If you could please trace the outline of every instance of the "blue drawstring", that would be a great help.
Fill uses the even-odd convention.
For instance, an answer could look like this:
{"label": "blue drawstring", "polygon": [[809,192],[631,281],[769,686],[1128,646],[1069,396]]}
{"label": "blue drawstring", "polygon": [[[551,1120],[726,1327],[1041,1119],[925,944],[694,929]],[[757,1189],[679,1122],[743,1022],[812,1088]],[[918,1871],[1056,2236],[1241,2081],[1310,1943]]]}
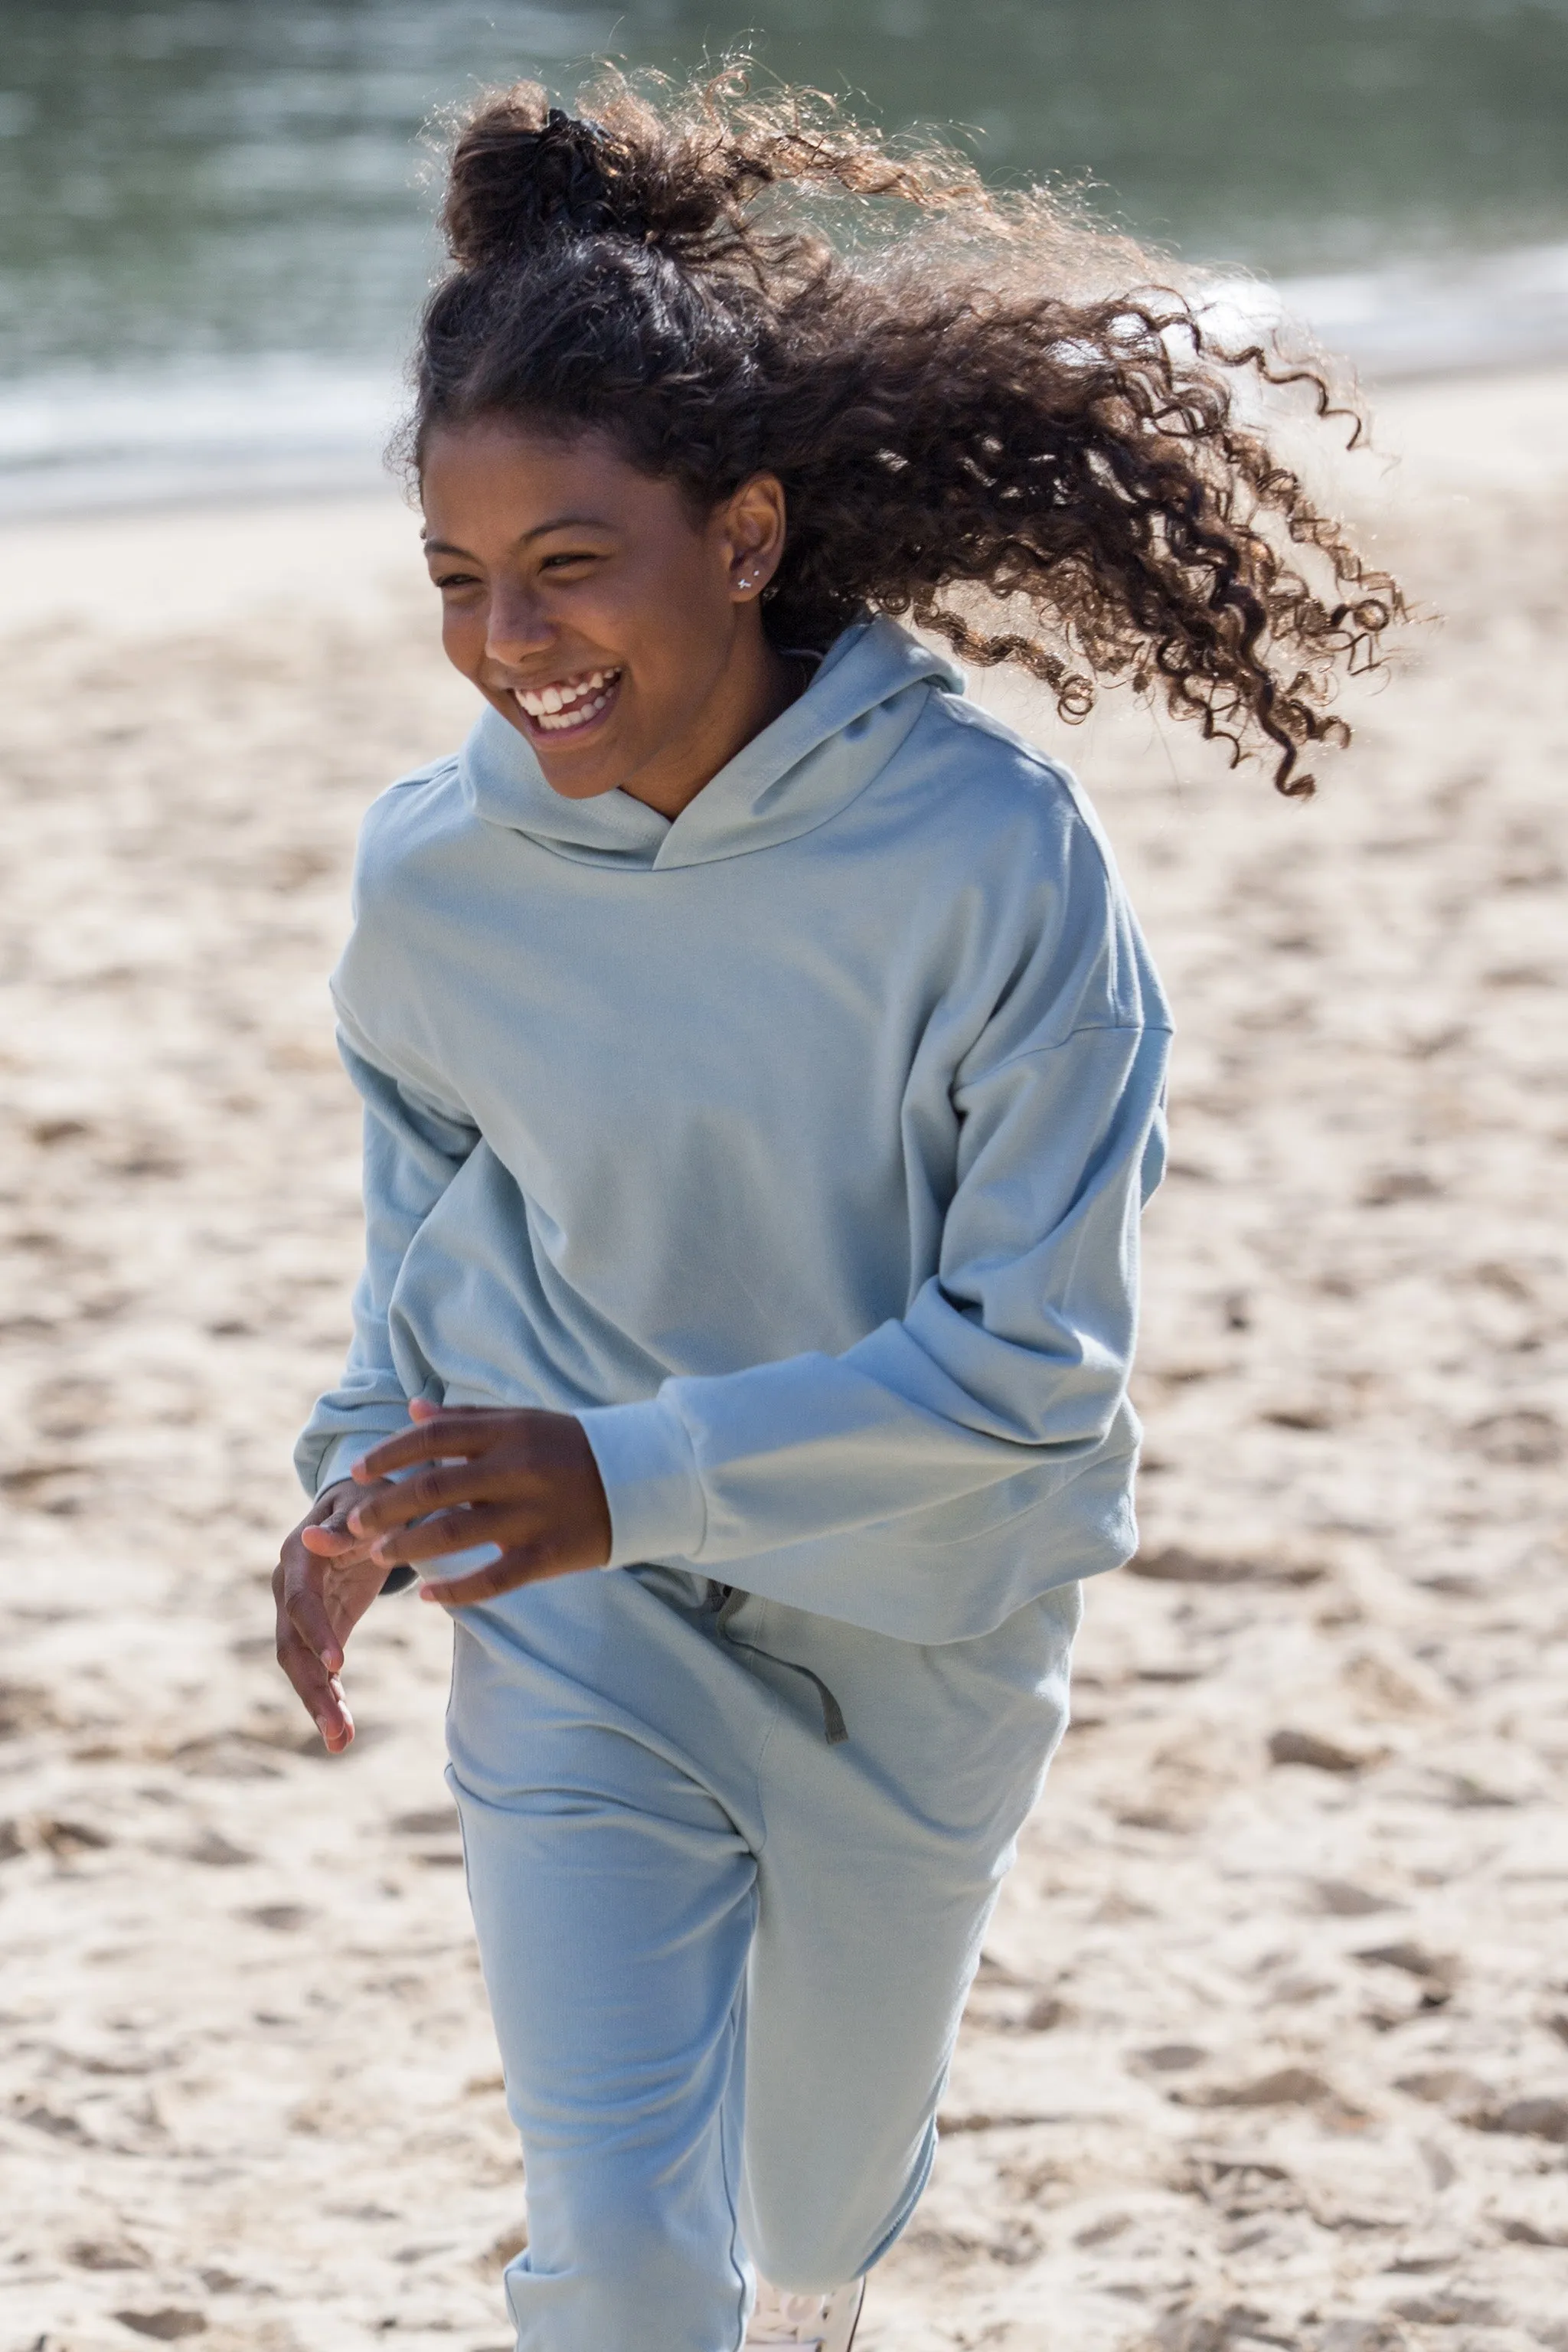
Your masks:
{"label": "blue drawstring", "polygon": [[778,1656],[755,1644],[739,1640],[729,1631],[730,1621],[750,1595],[742,1590],[710,1581],[710,1601],[717,1609],[715,1629],[733,1648],[759,1657],[805,1677],[816,1687],[821,1706],[826,1740],[829,1746],[846,1743],[849,1736],[841,1706],[827,1685],[811,1668]]}

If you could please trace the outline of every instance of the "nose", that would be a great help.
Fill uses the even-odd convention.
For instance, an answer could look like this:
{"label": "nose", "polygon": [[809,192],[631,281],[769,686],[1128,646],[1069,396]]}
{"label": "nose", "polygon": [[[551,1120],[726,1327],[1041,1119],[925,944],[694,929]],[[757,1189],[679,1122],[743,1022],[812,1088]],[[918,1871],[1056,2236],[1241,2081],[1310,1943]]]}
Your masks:
{"label": "nose", "polygon": [[486,653],[493,660],[504,666],[515,666],[548,648],[554,632],[541,599],[524,584],[501,581],[495,584],[487,611]]}

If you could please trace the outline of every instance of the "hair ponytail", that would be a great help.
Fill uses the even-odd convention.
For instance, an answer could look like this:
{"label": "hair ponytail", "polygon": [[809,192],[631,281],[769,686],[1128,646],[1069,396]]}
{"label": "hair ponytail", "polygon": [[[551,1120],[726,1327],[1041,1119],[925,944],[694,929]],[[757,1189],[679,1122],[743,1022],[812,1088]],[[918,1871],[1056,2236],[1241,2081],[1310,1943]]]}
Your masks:
{"label": "hair ponytail", "polygon": [[644,235],[647,225],[638,201],[628,153],[596,123],[535,104],[533,92],[520,89],[486,108],[461,134],[453,152],[441,223],[451,256],[460,268],[470,270],[521,257],[552,236]]}
{"label": "hair ponytail", "polygon": [[778,474],[788,499],[788,543],[763,606],[777,643],[823,646],[862,610],[906,616],[978,665],[1012,661],[1049,685],[1065,717],[1083,716],[1100,683],[1128,680],[1242,754],[1270,746],[1279,791],[1310,793],[1301,750],[1350,733],[1331,707],[1343,674],[1373,666],[1405,603],[1238,412],[1239,383],[1304,383],[1321,415],[1340,412],[1321,370],[1285,366],[1261,347],[1218,348],[1192,299],[1157,282],[1135,246],[1085,226],[1046,192],[994,197],[970,165],[942,149],[907,154],[803,94],[754,100],[740,67],[683,96],[654,105],[613,77],[574,118],[529,84],[485,100],[457,130],[442,218],[455,267],[426,305],[407,452],[416,471],[432,430],[496,415],[549,432],[608,431],[630,461],[709,507],[760,469]]}

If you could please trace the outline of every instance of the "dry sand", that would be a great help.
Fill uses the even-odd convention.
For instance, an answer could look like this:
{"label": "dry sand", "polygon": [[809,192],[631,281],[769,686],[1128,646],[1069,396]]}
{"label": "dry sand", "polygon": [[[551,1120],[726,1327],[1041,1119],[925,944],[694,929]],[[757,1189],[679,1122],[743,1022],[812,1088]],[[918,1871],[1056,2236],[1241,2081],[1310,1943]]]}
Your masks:
{"label": "dry sand", "polygon": [[[1562,1719],[1568,1274],[1559,1210],[1568,1095],[1563,1026],[1568,377],[1410,390],[1389,405],[1385,436],[1414,453],[1393,493],[1364,489],[1417,592],[1447,610],[1306,811],[1219,770],[1190,738],[1123,716],[1064,742],[1105,810],[1180,1013],[1173,1175],[1149,1218],[1144,1568],[1093,1588],[1073,1728],[999,1910],[954,2074],[935,2184],[870,2299],[866,2352],[1209,2352],[1568,2351],[1568,1729]],[[218,2352],[346,2352],[375,2343],[500,2352],[500,2266],[525,2219],[440,1775],[446,1629],[435,1612],[388,1603],[351,1660],[363,1737],[346,1760],[324,1760],[271,1665],[266,1575],[294,1503],[289,1433],[340,1354],[357,1249],[355,1111],[333,1059],[323,979],[345,922],[344,876],[358,812],[384,780],[455,740],[468,705],[439,666],[401,510],[377,503],[16,530],[0,541],[4,774],[5,1652],[0,1695],[0,2352],[91,2352],[200,2335]]]}

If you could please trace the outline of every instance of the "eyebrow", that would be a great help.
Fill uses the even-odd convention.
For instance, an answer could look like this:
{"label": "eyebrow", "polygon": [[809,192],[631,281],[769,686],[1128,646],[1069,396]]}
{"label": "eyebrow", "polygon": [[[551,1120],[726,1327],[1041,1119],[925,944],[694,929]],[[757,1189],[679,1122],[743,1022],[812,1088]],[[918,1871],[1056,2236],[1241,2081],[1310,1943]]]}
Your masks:
{"label": "eyebrow", "polygon": [[[540,537],[565,529],[591,529],[609,533],[613,532],[615,526],[601,518],[588,515],[565,515],[546,521],[520,535],[517,544],[522,545]],[[425,537],[423,541],[426,552],[455,555],[473,560],[470,551],[443,540]]]}

